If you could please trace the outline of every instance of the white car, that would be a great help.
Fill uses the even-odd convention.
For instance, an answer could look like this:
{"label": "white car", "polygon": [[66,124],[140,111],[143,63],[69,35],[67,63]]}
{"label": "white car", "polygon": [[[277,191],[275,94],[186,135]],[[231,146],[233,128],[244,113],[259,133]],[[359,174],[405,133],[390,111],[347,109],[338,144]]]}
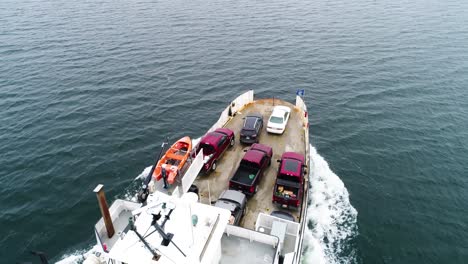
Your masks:
{"label": "white car", "polygon": [[279,134],[283,134],[286,128],[287,123],[289,119],[291,110],[289,107],[285,106],[275,106],[271,115],[268,121],[267,128],[267,132],[272,133]]}

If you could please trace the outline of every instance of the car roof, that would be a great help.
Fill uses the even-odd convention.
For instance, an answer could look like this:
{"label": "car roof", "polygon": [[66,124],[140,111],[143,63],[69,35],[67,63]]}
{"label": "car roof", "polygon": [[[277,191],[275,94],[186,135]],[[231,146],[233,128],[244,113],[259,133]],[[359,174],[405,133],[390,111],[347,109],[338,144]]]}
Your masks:
{"label": "car roof", "polygon": [[294,222],[296,221],[293,215],[287,212],[281,211],[273,211],[270,215],[286,220],[292,221]]}
{"label": "car roof", "polygon": [[282,154],[281,161],[282,159],[280,170],[281,173],[292,173],[296,175],[301,175],[302,171],[301,163],[302,164],[304,164],[304,158],[301,154],[293,152],[286,152]]}
{"label": "car roof", "polygon": [[271,151],[272,153],[272,148],[270,146],[262,144],[256,143],[252,144],[252,145],[250,149],[254,150],[258,150],[263,152],[267,152],[267,153]]}
{"label": "car roof", "polygon": [[242,160],[246,160],[255,163],[260,164],[263,157],[264,157],[265,153],[261,151],[257,150],[254,149],[253,151],[252,149],[247,151]]}
{"label": "car roof", "polygon": [[200,142],[200,144],[216,145],[219,141],[220,139],[223,135],[219,133],[215,132],[210,132],[204,136]]}
{"label": "car roof", "polygon": [[226,134],[228,134],[233,131],[223,128],[219,128],[212,132],[207,133],[202,139],[201,138],[200,144],[205,144],[214,145],[218,143],[221,138],[222,137]]}
{"label": "car roof", "polygon": [[285,106],[275,106],[273,109],[273,111],[271,115],[272,116],[276,116],[283,117],[285,112],[289,112],[292,110],[289,107]]}
{"label": "car roof", "polygon": [[220,208],[226,209],[232,212],[233,211],[235,210],[236,206],[235,204],[227,201],[222,200],[218,200],[215,204],[214,206]]}
{"label": "car roof", "polygon": [[219,197],[219,198],[223,198],[235,201],[241,204],[246,197],[244,193],[234,190],[225,190]]}
{"label": "car roof", "polygon": [[255,125],[255,124],[259,118],[255,116],[247,116],[244,123],[243,128],[246,129],[253,129]]}
{"label": "car roof", "polygon": [[281,163],[280,173],[292,174],[296,176],[300,175],[301,173],[301,168],[300,164],[301,164],[299,161],[291,159],[283,159]]}

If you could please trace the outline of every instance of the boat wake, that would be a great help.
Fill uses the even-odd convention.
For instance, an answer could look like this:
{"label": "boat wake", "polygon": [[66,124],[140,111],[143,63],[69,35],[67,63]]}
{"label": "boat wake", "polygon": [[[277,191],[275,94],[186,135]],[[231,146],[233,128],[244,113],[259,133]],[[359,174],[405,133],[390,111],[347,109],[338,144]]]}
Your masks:
{"label": "boat wake", "polygon": [[357,210],[350,204],[348,191],[339,177],[332,171],[324,158],[318,154],[316,149],[311,145],[310,148],[311,167],[310,172],[310,182],[311,186],[309,196],[308,221],[308,226],[309,230],[305,233],[304,243],[305,247],[303,253],[304,263],[325,264],[346,264],[357,263],[357,253],[352,244],[358,233],[357,226]]}
{"label": "boat wake", "polygon": [[[314,147],[310,146],[311,170],[310,179],[311,185],[309,198],[308,221],[309,230],[305,231],[304,243],[305,247],[303,253],[303,263],[326,264],[349,264],[357,262],[357,254],[352,244],[353,239],[357,236],[357,212],[354,207],[350,204],[348,191],[339,177],[329,168],[328,164],[323,157],[319,155]],[[72,253],[64,255],[58,263],[61,264],[82,263],[86,256],[97,250],[94,247],[90,249],[77,250]],[[134,183],[136,184],[134,188],[129,188],[123,193],[124,199],[136,201],[137,192],[140,180],[143,180],[150,172],[152,166],[148,166],[136,177]]]}
{"label": "boat wake", "polygon": [[76,250],[75,251],[68,254],[63,255],[59,261],[55,263],[58,264],[72,264],[83,263],[87,256],[97,251],[98,247],[96,244],[94,247],[86,249]]}

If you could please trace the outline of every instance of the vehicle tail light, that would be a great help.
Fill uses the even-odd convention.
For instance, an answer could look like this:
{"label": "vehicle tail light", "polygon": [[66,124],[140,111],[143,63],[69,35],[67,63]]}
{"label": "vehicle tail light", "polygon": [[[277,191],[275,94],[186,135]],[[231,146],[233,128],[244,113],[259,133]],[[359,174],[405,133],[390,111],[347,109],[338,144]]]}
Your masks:
{"label": "vehicle tail light", "polygon": [[251,186],[249,189],[250,194],[251,193],[254,193],[255,189],[255,186]]}
{"label": "vehicle tail light", "polygon": [[295,201],[295,206],[298,207],[299,207],[299,205],[300,201],[298,200]]}

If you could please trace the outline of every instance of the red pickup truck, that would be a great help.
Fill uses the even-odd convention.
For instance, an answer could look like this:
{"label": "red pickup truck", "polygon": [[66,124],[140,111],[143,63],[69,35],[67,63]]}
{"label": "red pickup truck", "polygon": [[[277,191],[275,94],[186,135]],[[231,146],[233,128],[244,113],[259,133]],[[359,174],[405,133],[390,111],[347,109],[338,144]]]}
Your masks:
{"label": "red pickup truck", "polygon": [[254,144],[247,150],[240,163],[239,166],[232,177],[229,182],[229,189],[239,190],[240,191],[247,195],[252,196],[256,193],[258,189],[258,185],[263,175],[265,170],[271,163],[271,158],[273,154],[272,148],[269,146],[261,144]]}
{"label": "red pickup truck", "polygon": [[209,172],[210,170],[215,171],[217,164],[217,162],[222,155],[227,149],[228,147],[233,146],[235,142],[235,138],[234,133],[232,130],[225,128],[219,128],[211,132],[207,133],[200,141],[197,148],[197,154],[203,148],[204,160],[204,165],[201,172]]}
{"label": "red pickup truck", "polygon": [[303,155],[293,152],[285,152],[279,161],[280,163],[273,194],[273,202],[285,207],[299,208],[302,200],[304,188],[305,163],[305,160]]}

